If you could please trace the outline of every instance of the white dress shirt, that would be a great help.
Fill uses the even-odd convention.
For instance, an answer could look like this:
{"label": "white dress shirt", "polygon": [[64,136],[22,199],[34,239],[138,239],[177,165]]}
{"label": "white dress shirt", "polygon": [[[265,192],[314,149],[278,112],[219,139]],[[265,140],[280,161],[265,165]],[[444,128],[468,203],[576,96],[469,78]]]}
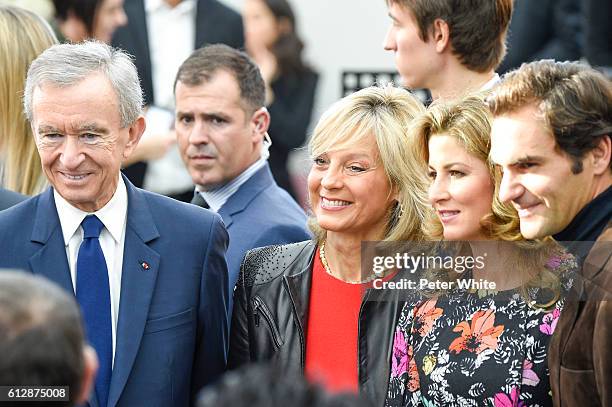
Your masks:
{"label": "white dress shirt", "polygon": [[[196,0],[183,0],[172,8],[165,0],[145,0],[146,19],[155,105],[173,112],[175,107],[173,85],[179,67],[191,54],[195,48],[196,12]],[[192,187],[193,183],[189,174],[184,165],[179,153],[178,147],[174,144],[162,159],[149,161],[144,181],[144,188],[148,190],[162,194],[168,194],[184,192]],[[170,128],[162,129],[155,129],[151,128],[149,132],[145,132],[144,138],[153,131],[159,132],[171,130]]]}
{"label": "white dress shirt", "polygon": [[147,28],[152,74],[155,105],[174,111],[174,100],[173,83],[179,67],[195,48],[196,0],[183,0],[173,8],[163,0],[145,0],[145,7]]}
{"label": "white dress shirt", "polygon": [[73,287],[76,293],[76,266],[79,248],[83,240],[83,230],[81,224],[86,216],[92,214],[97,216],[104,225],[100,235],[99,240],[105,259],[108,271],[112,325],[112,340],[113,362],[116,348],[116,332],[120,300],[122,269],[128,203],[127,192],[123,179],[120,175],[116,191],[111,199],[104,207],[93,213],[84,212],[69,203],[54,189],[54,198],[61,225]]}

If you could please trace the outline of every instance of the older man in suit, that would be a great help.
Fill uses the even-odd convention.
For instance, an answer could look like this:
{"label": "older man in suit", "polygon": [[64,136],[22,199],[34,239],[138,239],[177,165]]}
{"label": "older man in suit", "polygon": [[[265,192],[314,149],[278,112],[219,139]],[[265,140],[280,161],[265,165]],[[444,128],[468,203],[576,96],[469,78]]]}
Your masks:
{"label": "older man in suit", "polygon": [[44,172],[53,188],[0,214],[0,267],[23,269],[46,277],[74,294],[82,310],[88,339],[97,352],[100,366],[94,390],[88,399],[91,407],[137,406],[187,406],[199,388],[216,378],[225,368],[228,329],[227,318],[227,267],[224,257],[228,236],[219,216],[190,205],[137,189],[120,172],[121,162],[133,152],[145,127],[142,111],[142,95],[135,67],[126,54],[102,43],[88,42],[79,45],[62,44],[49,48],[31,64],[26,83],[24,109],[32,125]]}
{"label": "older man in suit", "polygon": [[513,204],[519,213],[521,234],[528,239],[537,239],[552,235],[580,258],[582,270],[574,285],[574,294],[580,294],[579,300],[569,297],[557,323],[548,354],[553,402],[554,406],[608,406],[612,405],[612,246],[612,85],[602,74],[584,65],[569,62],[561,63],[545,60],[522,65],[520,69],[507,74],[490,99],[490,106],[493,114],[491,159],[503,169],[503,177],[499,193],[502,200]]}
{"label": "older man in suit", "polygon": [[244,53],[224,45],[210,45],[195,51],[180,67],[175,81],[176,107],[176,120],[175,125],[182,157],[196,186],[193,203],[209,208],[221,215],[230,235],[230,242],[227,255],[231,291],[237,280],[242,259],[248,249],[275,244],[291,243],[309,239],[305,214],[286,191],[278,187],[271,174],[267,160],[269,139],[266,133],[270,122],[270,116],[265,107],[265,86],[259,70],[252,60]]}

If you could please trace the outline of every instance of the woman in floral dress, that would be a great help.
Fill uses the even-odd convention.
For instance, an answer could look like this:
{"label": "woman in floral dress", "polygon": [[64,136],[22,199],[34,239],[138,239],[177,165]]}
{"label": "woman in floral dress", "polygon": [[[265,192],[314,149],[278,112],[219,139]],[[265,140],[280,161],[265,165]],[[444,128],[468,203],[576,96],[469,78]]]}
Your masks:
{"label": "woman in floral dress", "polygon": [[460,275],[452,271],[426,272],[429,279],[494,281],[497,285],[495,290],[461,290],[455,283],[449,290],[424,293],[420,300],[410,301],[404,305],[395,331],[391,374],[386,402],[387,406],[484,406],[507,407],[552,406],[546,357],[549,341],[562,308],[564,294],[569,288],[570,280],[566,276],[574,265],[573,258],[563,253],[556,245],[522,241],[517,214],[511,205],[503,204],[495,194],[501,179],[500,173],[487,159],[490,146],[490,115],[483,101],[475,96],[458,102],[432,105],[426,114],[415,121],[415,155],[428,170],[431,181],[428,193],[433,210],[423,227],[432,240],[467,241],[473,257],[486,256],[485,267],[475,267]]}

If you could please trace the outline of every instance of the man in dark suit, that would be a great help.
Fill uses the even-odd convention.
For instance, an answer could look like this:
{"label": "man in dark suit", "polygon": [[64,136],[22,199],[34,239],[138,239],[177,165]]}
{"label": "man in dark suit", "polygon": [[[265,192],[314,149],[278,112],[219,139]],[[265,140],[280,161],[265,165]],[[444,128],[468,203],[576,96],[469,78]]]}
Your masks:
{"label": "man in dark suit", "polygon": [[508,51],[498,69],[501,74],[519,67],[522,63],[545,59],[553,59],[558,61],[577,60],[581,58],[582,39],[584,31],[580,0],[542,0],[538,1],[522,0],[514,0],[513,13],[508,32]]}
{"label": "man in dark suit", "polygon": [[608,406],[612,404],[612,296],[612,85],[602,74],[582,64],[545,60],[522,65],[519,69],[506,75],[502,83],[495,89],[489,102],[493,114],[491,159],[503,169],[503,177],[499,193],[501,201],[511,202],[519,213],[521,234],[528,239],[540,239],[551,235],[579,258],[583,270],[575,279],[573,290],[558,320],[548,353],[553,404],[557,407],[568,406]]}
{"label": "man in dark suit", "polygon": [[175,81],[176,107],[176,129],[181,155],[196,186],[194,202],[211,209],[221,215],[230,235],[230,241],[227,256],[230,277],[229,282],[232,291],[237,279],[241,262],[247,250],[267,245],[297,242],[310,238],[306,228],[306,218],[302,210],[286,191],[278,187],[271,174],[267,160],[267,149],[270,143],[266,133],[270,122],[270,116],[265,107],[265,86],[259,70],[252,60],[244,53],[224,45],[210,45],[195,51],[180,67]]}
{"label": "man in dark suit", "polygon": [[0,211],[8,208],[26,199],[26,196],[17,193],[0,187]]}
{"label": "man in dark suit", "polygon": [[[111,43],[134,56],[145,98],[145,104],[173,111],[172,81],[177,68],[194,50],[207,44],[223,43],[236,48],[243,48],[244,40],[242,20],[238,13],[216,0],[126,0],[124,6],[129,24],[116,30]],[[144,162],[135,163],[123,171],[137,187],[145,186],[153,191],[167,195],[179,195],[185,187],[181,181],[186,182],[188,187],[189,178],[181,164],[179,155],[173,146],[169,151],[164,152],[162,147],[161,157],[148,167]],[[149,138],[147,133],[142,143],[162,144],[168,148],[166,139],[158,134],[151,134],[155,138]],[[136,155],[146,161],[150,153],[137,150]],[[166,132],[171,129],[155,129],[157,133]],[[144,175],[150,170],[146,181]],[[161,148],[150,148],[155,151]]]}
{"label": "man in dark suit", "polygon": [[227,316],[227,267],[224,257],[228,237],[220,217],[202,209],[135,188],[120,172],[121,162],[133,152],[145,127],[142,111],[142,95],[135,67],[126,54],[101,43],[88,42],[76,45],[66,44],[53,46],[39,56],[29,68],[23,107],[32,125],[44,172],[53,187],[21,204],[0,213],[0,267],[23,269],[46,277],[70,292],[74,292],[83,313],[87,338],[97,352],[100,366],[94,390],[89,397],[89,406],[188,406],[199,388],[215,379],[225,369],[228,331]]}

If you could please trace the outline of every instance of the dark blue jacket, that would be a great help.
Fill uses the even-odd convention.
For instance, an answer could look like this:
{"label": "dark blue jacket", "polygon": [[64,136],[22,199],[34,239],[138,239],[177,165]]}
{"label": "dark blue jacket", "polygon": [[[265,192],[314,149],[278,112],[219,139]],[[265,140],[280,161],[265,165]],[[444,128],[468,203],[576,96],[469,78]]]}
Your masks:
{"label": "dark blue jacket", "polygon": [[277,185],[273,178],[268,163],[242,185],[226,202],[219,210],[229,234],[230,240],[227,255],[227,260],[229,273],[230,303],[233,291],[240,269],[240,265],[247,251],[254,248],[278,244],[292,243],[311,239],[306,226],[306,217],[303,211],[288,193]]}

